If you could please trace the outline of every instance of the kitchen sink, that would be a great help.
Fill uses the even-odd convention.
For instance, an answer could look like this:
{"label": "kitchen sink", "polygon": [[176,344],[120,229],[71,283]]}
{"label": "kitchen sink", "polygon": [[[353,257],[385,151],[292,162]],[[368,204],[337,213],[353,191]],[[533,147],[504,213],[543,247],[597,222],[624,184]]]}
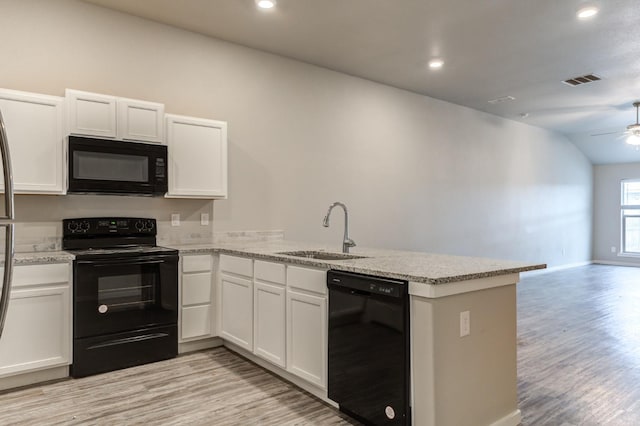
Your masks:
{"label": "kitchen sink", "polygon": [[310,259],[327,260],[342,260],[357,259],[366,258],[363,256],[361,256],[343,253],[333,253],[329,252],[308,250],[302,251],[280,252],[276,254],[298,257],[306,258]]}

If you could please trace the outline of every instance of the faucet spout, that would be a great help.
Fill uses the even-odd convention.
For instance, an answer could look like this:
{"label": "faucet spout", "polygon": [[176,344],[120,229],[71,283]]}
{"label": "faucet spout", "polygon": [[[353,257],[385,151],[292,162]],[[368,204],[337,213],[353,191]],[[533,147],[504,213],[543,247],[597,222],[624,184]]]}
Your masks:
{"label": "faucet spout", "polygon": [[339,206],[343,209],[344,213],[344,220],[345,228],[344,226],[343,249],[343,253],[349,253],[350,247],[356,246],[356,243],[349,237],[348,232],[348,215],[347,208],[345,204],[340,202],[335,202],[331,204],[323,220],[323,227],[329,227],[329,219],[332,211],[334,207]]}

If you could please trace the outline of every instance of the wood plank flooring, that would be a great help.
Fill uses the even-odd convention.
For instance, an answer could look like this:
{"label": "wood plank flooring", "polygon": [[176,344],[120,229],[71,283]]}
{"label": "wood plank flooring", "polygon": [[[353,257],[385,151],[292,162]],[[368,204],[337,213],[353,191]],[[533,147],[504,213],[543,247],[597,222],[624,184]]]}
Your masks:
{"label": "wood plank flooring", "polygon": [[[523,278],[518,287],[518,391],[524,426],[640,426],[640,268],[591,265],[547,274]],[[358,424],[307,393],[223,348],[184,355],[175,359],[81,379],[74,379],[7,392],[0,393],[0,425],[344,425]]]}
{"label": "wood plank flooring", "polygon": [[523,414],[523,425],[530,426],[582,426],[609,425],[613,426],[640,425],[640,268],[597,265],[590,265],[522,279],[517,287],[518,303],[518,387],[520,408]]}
{"label": "wood plank flooring", "polygon": [[174,359],[80,379],[72,379],[0,394],[0,425],[168,425],[354,425],[358,424],[311,395],[223,348],[188,354]]}

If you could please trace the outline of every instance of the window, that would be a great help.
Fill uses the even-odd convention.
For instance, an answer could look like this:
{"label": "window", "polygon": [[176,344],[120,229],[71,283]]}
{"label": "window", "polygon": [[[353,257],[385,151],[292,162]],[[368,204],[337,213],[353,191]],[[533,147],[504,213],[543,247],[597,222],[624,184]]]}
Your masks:
{"label": "window", "polygon": [[628,254],[640,255],[640,180],[622,180],[621,193],[622,241],[622,252]]}

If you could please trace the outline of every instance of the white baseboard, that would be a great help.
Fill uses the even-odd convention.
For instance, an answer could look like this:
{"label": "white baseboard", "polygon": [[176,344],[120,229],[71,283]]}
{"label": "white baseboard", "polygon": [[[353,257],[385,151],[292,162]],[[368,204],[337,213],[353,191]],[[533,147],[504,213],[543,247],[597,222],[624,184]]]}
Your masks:
{"label": "white baseboard", "polygon": [[4,390],[26,386],[49,381],[68,378],[69,374],[69,366],[61,366],[27,373],[19,374],[13,376],[5,377],[0,379],[0,390]]}
{"label": "white baseboard", "polygon": [[521,423],[522,419],[521,411],[518,409],[513,412],[493,423],[489,426],[516,426]]}
{"label": "white baseboard", "polygon": [[282,378],[301,388],[329,404],[337,408],[337,404],[333,401],[328,399],[326,389],[322,389],[308,382],[269,362],[226,340],[224,340],[224,346],[230,350],[246,358],[264,368],[271,371]]}
{"label": "white baseboard", "polygon": [[593,260],[592,263],[597,264],[607,265],[618,266],[640,267],[640,262],[622,262],[618,261],[600,260]]}
{"label": "white baseboard", "polygon": [[180,354],[195,351],[217,347],[223,345],[222,339],[218,337],[211,338],[199,340],[188,342],[179,343],[178,349],[178,353]]}
{"label": "white baseboard", "polygon": [[597,261],[584,261],[582,262],[578,262],[567,264],[560,265],[544,269],[521,272],[521,277],[528,277],[533,276],[550,273],[572,268],[589,265],[593,263],[597,263]]}

